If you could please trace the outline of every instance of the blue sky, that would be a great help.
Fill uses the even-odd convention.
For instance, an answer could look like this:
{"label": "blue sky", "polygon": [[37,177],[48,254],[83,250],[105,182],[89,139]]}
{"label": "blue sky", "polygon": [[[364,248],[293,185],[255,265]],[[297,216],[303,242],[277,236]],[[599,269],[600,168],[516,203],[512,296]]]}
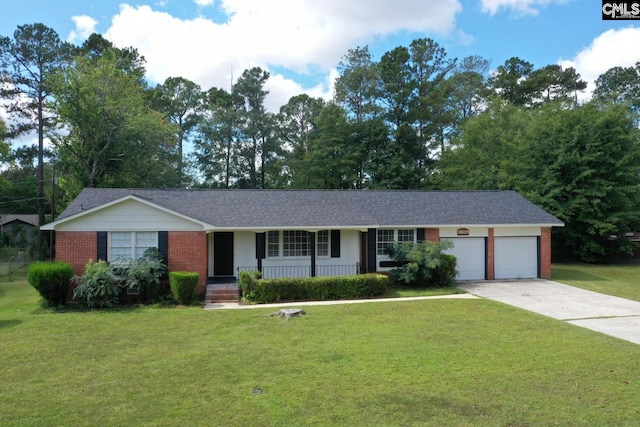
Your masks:
{"label": "blue sky", "polygon": [[640,21],[602,21],[601,2],[580,0],[351,0],[152,0],[145,1],[77,0],[22,0],[3,7],[0,16],[0,35],[11,36],[18,25],[40,22],[55,29],[62,38],[79,45],[92,31],[100,33],[117,45],[135,47],[147,58],[147,74],[152,83],[160,83],[169,76],[181,76],[197,82],[204,90],[214,86],[226,88],[247,68],[258,65],[271,72],[269,106],[276,109],[294,95],[305,92],[313,96],[330,97],[338,63],[348,49],[367,45],[376,59],[384,52],[400,45],[407,46],[415,38],[430,37],[444,47],[450,57],[461,58],[470,55],[479,55],[491,61],[493,69],[514,55],[539,66],[558,63],[574,67],[589,83],[612,66],[630,66],[640,60]]}

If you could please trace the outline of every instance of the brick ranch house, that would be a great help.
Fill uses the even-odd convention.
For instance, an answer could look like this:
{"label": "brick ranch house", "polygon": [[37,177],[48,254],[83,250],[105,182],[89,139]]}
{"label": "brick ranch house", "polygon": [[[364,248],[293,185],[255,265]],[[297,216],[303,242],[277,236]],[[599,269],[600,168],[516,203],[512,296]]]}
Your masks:
{"label": "brick ranch house", "polygon": [[193,271],[199,273],[202,281],[198,293],[203,294],[207,283],[219,278],[233,279],[241,270],[261,270],[264,277],[295,277],[351,274],[388,271],[391,263],[385,252],[386,246],[392,241],[406,242],[450,240],[455,244],[450,251],[458,260],[459,280],[491,280],[517,278],[549,278],[551,273],[551,227],[564,226],[562,222],[513,191],[451,191],[305,190],[199,190],[177,189],[104,189],[86,188],[56,220],[40,228],[56,232],[56,259],[71,264],[76,274],[81,274],[89,259],[112,261],[119,257],[139,257],[148,247],[157,247],[165,257],[170,271]]}

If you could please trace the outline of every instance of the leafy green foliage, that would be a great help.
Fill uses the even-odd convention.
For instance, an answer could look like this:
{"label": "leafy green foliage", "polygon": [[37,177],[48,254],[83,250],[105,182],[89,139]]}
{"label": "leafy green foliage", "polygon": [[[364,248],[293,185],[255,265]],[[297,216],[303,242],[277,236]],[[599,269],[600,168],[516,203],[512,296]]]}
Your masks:
{"label": "leafy green foliage", "polygon": [[89,308],[113,307],[119,303],[119,296],[121,289],[119,282],[119,278],[115,275],[112,269],[105,261],[101,260],[95,263],[90,259],[81,276],[76,276],[73,280],[77,285],[73,293],[73,298]]}
{"label": "leafy green foliage", "polygon": [[27,277],[29,284],[35,288],[40,294],[46,305],[55,307],[65,305],[69,288],[70,282],[73,276],[73,269],[70,264],[59,262],[39,262],[29,265],[27,272]]}
{"label": "leafy green foliage", "polygon": [[239,273],[238,284],[242,294],[242,298],[246,300],[251,301],[255,300],[256,294],[256,285],[259,279],[261,279],[261,271],[242,271]]}
{"label": "leafy green foliage", "polygon": [[258,279],[254,273],[244,272],[248,274],[241,274],[240,284],[243,294],[243,298],[249,301],[257,303],[272,303],[286,301],[313,301],[367,298],[383,295],[387,288],[388,279],[385,275],[372,274],[345,276],[295,278],[265,279]]}
{"label": "leafy green foliage", "polygon": [[166,266],[162,261],[162,256],[157,249],[151,248],[146,250],[143,257],[135,261],[125,260],[118,260],[112,264],[102,261],[95,263],[90,260],[81,276],[74,278],[74,282],[78,285],[74,290],[74,299],[91,308],[112,307],[119,303],[121,294],[126,290],[138,290],[145,302],[159,302],[166,293],[164,288],[162,279],[166,274]]}
{"label": "leafy green foliage", "polygon": [[191,303],[194,297],[197,286],[199,282],[199,274],[194,272],[169,272],[169,282],[172,294],[178,303],[187,305]]}
{"label": "leafy green foliage", "polygon": [[150,248],[145,251],[142,258],[131,262],[127,262],[126,265],[117,262],[112,265],[113,272],[120,278],[120,285],[125,289],[138,290],[143,296],[144,301],[152,303],[160,301],[166,292],[163,286],[162,278],[166,275],[167,267],[162,261],[163,257],[157,248]]}
{"label": "leafy green foliage", "polygon": [[417,287],[428,287],[449,286],[453,284],[457,273],[455,257],[443,253],[444,250],[452,248],[452,241],[445,240],[438,242],[425,241],[416,243],[407,242],[391,244],[387,249],[389,256],[401,266],[392,270],[389,277],[393,280]]}

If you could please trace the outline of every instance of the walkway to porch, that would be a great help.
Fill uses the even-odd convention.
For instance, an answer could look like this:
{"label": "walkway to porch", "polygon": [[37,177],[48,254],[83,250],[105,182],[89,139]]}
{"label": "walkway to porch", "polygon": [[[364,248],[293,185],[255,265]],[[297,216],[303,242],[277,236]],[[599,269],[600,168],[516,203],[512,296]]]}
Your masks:
{"label": "walkway to porch", "polygon": [[240,292],[235,277],[225,277],[221,278],[209,278],[206,290],[205,299],[205,303],[222,302],[238,302],[239,300]]}

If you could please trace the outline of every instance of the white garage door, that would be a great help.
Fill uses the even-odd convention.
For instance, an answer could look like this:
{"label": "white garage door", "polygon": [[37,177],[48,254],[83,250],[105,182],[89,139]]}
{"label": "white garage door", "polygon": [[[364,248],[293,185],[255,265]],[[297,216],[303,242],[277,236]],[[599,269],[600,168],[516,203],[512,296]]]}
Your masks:
{"label": "white garage door", "polygon": [[538,277],[538,260],[537,237],[496,237],[494,241],[495,245],[494,257],[495,279],[501,279],[534,278]]}
{"label": "white garage door", "polygon": [[457,259],[458,280],[485,280],[485,267],[486,263],[485,252],[485,238],[449,238],[446,240],[451,240],[455,247],[445,252],[455,256]]}

